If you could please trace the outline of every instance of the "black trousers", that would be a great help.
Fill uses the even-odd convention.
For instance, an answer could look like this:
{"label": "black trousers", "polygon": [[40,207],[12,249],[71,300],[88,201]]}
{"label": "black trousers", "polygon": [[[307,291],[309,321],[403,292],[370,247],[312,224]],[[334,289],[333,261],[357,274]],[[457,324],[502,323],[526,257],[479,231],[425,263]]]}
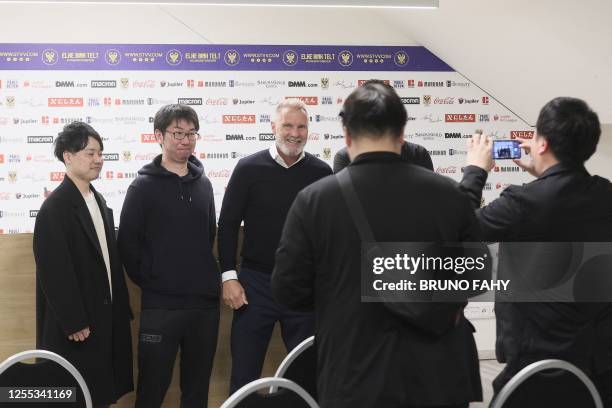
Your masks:
{"label": "black trousers", "polygon": [[156,408],[161,406],[170,383],[177,353],[180,347],[180,372],[181,408],[207,407],[209,383],[217,342],[219,321],[219,307],[207,309],[172,310],[150,309],[141,311],[138,356],[138,364],[139,368],[136,403],[136,408]]}
{"label": "black trousers", "polygon": [[314,334],[314,313],[310,312],[306,313],[291,311],[277,304],[272,297],[270,286],[270,274],[242,267],[239,277],[240,282],[245,290],[248,304],[235,311],[233,316],[231,336],[232,369],[230,384],[230,395],[244,385],[260,377],[266,353],[275,323],[279,320],[281,327],[281,333],[286,349],[290,351],[301,342]]}

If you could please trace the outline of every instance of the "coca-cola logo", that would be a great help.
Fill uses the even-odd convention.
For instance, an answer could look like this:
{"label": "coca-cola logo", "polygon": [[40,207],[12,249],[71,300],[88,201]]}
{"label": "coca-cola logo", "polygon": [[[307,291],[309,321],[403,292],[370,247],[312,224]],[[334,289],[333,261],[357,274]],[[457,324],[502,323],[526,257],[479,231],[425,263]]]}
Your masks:
{"label": "coca-cola logo", "polygon": [[454,104],[454,97],[450,97],[440,98],[436,97],[434,100],[434,104]]}
{"label": "coca-cola logo", "polygon": [[508,183],[504,183],[498,182],[496,184],[496,189],[504,189],[510,186],[512,184]]}
{"label": "coca-cola logo", "polygon": [[154,153],[140,153],[135,155],[134,160],[139,161],[150,161],[154,159],[158,154]]}
{"label": "coca-cola logo", "polygon": [[207,176],[209,178],[229,178],[230,176],[230,171],[227,169],[223,169],[221,170],[214,170],[208,171]]}
{"label": "coca-cola logo", "polygon": [[457,167],[455,166],[449,166],[445,167],[437,167],[435,171],[439,174],[456,174],[457,170]]}
{"label": "coca-cola logo", "polygon": [[155,86],[155,81],[153,80],[141,80],[143,81],[135,80],[137,81],[133,81],[132,86],[134,88],[154,88]]}
{"label": "coca-cola logo", "polygon": [[209,98],[208,100],[207,98],[205,104],[209,106],[223,106],[228,104],[228,99],[226,98],[215,98],[213,99]]}

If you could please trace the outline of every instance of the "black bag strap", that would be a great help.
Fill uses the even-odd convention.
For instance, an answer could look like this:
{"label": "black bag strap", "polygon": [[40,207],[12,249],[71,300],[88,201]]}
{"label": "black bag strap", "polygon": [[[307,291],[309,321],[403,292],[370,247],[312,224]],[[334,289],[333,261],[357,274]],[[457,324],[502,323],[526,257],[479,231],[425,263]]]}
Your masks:
{"label": "black bag strap", "polygon": [[369,243],[373,244],[365,255],[370,259],[380,256],[380,248],[376,241],[362,205],[356,193],[352,180],[349,167],[347,167],[335,174],[338,181],[346,203],[348,207],[352,219],[358,231],[362,243]]}
{"label": "black bag strap", "polygon": [[349,167],[347,167],[335,175],[338,181],[345,200],[349,209],[351,216],[360,236],[362,242],[376,243],[376,241],[360,201],[357,196],[351,176]]}
{"label": "black bag strap", "polygon": [[[385,301],[383,303],[386,309],[398,317],[403,321],[407,321],[425,331],[436,336],[439,336],[449,329],[456,325],[457,317],[457,307],[449,303],[436,306],[430,303],[420,303]],[[371,243],[375,245],[370,249],[366,255],[371,258],[379,256],[380,248],[376,241],[360,201],[356,193],[352,180],[349,167],[347,167],[335,174],[337,179],[351,216],[360,236],[362,243]]]}

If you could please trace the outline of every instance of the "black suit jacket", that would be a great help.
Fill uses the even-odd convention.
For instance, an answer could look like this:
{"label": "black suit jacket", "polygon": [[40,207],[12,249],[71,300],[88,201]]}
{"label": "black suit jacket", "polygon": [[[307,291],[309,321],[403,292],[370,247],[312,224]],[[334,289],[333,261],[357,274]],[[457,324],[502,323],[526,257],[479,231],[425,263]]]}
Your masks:
{"label": "black suit jacket", "polygon": [[[513,185],[505,189],[499,198],[475,212],[486,240],[500,242],[500,257],[508,255],[508,248],[502,242],[612,242],[612,185],[607,179],[590,175],[584,167],[575,167],[559,164],[550,168],[534,181],[522,186]],[[546,358],[558,358],[565,359],[577,365],[588,373],[593,369],[599,371],[612,369],[612,322],[600,305],[579,303],[559,303],[496,303],[497,329],[496,353],[499,361],[509,363],[504,376],[497,379],[495,385],[498,390],[515,373],[530,362]],[[461,184],[470,197],[475,208],[480,205],[481,192],[488,174],[476,166],[467,166]]]}
{"label": "black suit jacket", "polygon": [[[413,164],[418,165],[433,171],[433,162],[427,150],[423,147],[417,144],[405,141],[401,150],[401,158],[407,162]],[[349,165],[350,161],[346,146],[336,153],[333,164],[333,172],[337,173]]]}
{"label": "black suit jacket", "polygon": [[[74,183],[66,176],[63,181],[42,204],[36,219],[33,244],[37,278],[37,347],[56,352],[71,362],[83,376],[89,387],[94,404],[106,404],[116,401],[120,396],[133,389],[131,336],[130,327],[131,312],[123,270],[116,250],[113,215],[100,194],[91,187],[103,217],[111,267],[112,299],[110,293],[107,272],[93,222],[84,199]],[[69,335],[89,326],[91,332],[90,337],[83,342],[75,342],[68,339]]]}
{"label": "black suit jacket", "polygon": [[[381,303],[361,303],[360,267],[361,241],[335,176],[328,176],[307,187],[299,193],[288,214],[276,256],[276,263],[272,278],[272,293],[281,304],[298,309],[315,308],[319,401],[323,407],[393,407],[428,404],[440,405],[461,403],[482,399],[476,349],[470,324],[461,314],[457,326],[436,338],[396,317]],[[383,152],[361,154],[349,167],[355,187],[377,242],[474,241],[479,239],[477,224],[470,203],[454,181],[417,166],[405,163],[398,154]]]}

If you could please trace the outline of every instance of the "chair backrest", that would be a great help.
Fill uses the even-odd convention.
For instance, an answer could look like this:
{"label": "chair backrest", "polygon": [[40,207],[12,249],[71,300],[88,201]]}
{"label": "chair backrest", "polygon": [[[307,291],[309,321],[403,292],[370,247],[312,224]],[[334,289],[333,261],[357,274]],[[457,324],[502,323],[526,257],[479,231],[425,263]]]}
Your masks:
{"label": "chair backrest", "polygon": [[[238,390],[233,394],[222,404],[221,408],[285,408],[289,407],[294,408],[320,408],[315,400],[301,387],[292,381],[282,378],[269,377],[260,379],[247,384]],[[273,393],[259,393],[258,390],[268,389],[273,386],[277,391]]]}
{"label": "chair backrest", "polygon": [[503,387],[491,405],[491,408],[512,408],[517,407],[524,408],[539,407],[572,408],[576,407],[585,408],[591,407],[603,408],[602,401],[592,381],[578,368],[572,364],[562,360],[550,359],[535,362],[524,368],[511,378],[509,382]]}
{"label": "chair backrest", "polygon": [[[72,386],[76,381],[81,391],[77,390],[77,402],[79,394],[82,395],[86,408],[90,408],[93,406],[89,390],[82,376],[74,366],[64,358],[57,354],[50,351],[42,350],[30,350],[18,353],[10,357],[0,364],[0,386],[7,387],[11,386],[30,387],[45,387],[66,386],[66,381],[70,381]],[[22,362],[29,359],[44,359],[33,364],[26,364]],[[59,407],[63,405],[59,402],[54,402],[50,405]],[[76,406],[73,402],[69,406]],[[15,403],[19,406],[24,405]]]}
{"label": "chair backrest", "polygon": [[[279,366],[274,376],[291,380],[304,388],[316,401],[317,397],[317,386],[316,381],[317,377],[316,352],[316,348],[314,342],[314,336],[311,336],[300,343],[285,357]],[[274,392],[275,388],[271,388],[269,392]]]}

